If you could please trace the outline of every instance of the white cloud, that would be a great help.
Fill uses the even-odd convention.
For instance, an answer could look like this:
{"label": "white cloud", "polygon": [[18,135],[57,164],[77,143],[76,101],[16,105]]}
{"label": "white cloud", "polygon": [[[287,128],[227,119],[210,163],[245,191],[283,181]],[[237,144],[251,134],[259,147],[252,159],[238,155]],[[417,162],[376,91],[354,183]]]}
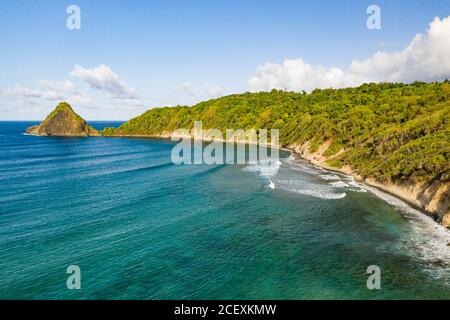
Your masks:
{"label": "white cloud", "polygon": [[4,95],[14,97],[36,98],[37,98],[41,97],[41,92],[37,89],[29,89],[22,86],[21,84],[17,83],[14,87],[5,91]]}
{"label": "white cloud", "polygon": [[338,88],[358,85],[364,82],[373,82],[392,81],[411,82],[416,80],[427,81],[442,80],[450,75],[450,16],[443,19],[435,18],[430,24],[426,34],[417,34],[406,48],[397,52],[378,52],[368,59],[361,61],[354,60],[346,71],[339,68],[326,68],[322,66],[315,66],[305,63],[302,59],[286,60],[281,64],[268,63],[258,67],[255,74],[248,82],[251,91],[266,91],[274,88],[298,91],[310,91],[315,88],[326,88],[331,87]]}
{"label": "white cloud", "polygon": [[71,71],[70,75],[74,77],[78,78],[84,81],[89,84],[92,88],[106,92],[110,94],[112,98],[125,99],[138,99],[138,97],[135,89],[124,82],[119,77],[111,68],[103,64],[97,67],[89,69],[83,67],[79,65],[75,65],[74,69]]}
{"label": "white cloud", "polygon": [[137,110],[146,108],[146,106],[137,95],[135,89],[124,83],[109,67],[102,65],[96,68],[90,69],[83,68],[82,66],[76,65],[70,73],[71,76],[78,78],[87,83],[91,90],[86,89],[88,94],[77,88],[79,83],[75,84],[71,80],[61,81],[56,81],[43,79],[37,80],[36,88],[28,88],[18,83],[13,87],[0,93],[3,97],[11,99],[9,106],[13,102],[17,103],[15,110],[20,113],[20,110],[28,110],[35,113],[48,111],[48,108],[53,106],[60,101],[67,101],[75,107],[81,107],[87,109],[103,110],[108,109],[107,114],[102,115],[102,117],[110,117],[112,112],[119,110],[125,114],[130,107]]}
{"label": "white cloud", "polygon": [[193,104],[205,100],[216,98],[222,95],[222,87],[215,85],[204,85],[197,87],[193,85],[189,82],[185,82],[181,84],[181,90],[182,94],[176,98],[183,104]]}
{"label": "white cloud", "polygon": [[316,88],[337,87],[343,87],[357,85],[361,81],[359,78],[345,72],[338,68],[326,68],[322,66],[313,66],[304,62],[301,58],[294,60],[286,60],[281,64],[268,63],[259,67],[258,68],[255,75],[248,81],[251,91],[268,91],[274,88],[295,91],[302,91],[300,90],[310,91]]}
{"label": "white cloud", "polygon": [[39,85],[45,88],[45,91],[42,92],[42,99],[53,101],[57,100],[59,101],[63,100],[67,100],[72,102],[76,104],[87,104],[92,100],[85,93],[75,88],[75,85],[70,81],[60,81],[42,80],[38,80]]}
{"label": "white cloud", "polygon": [[417,34],[413,39],[408,47],[401,51],[391,53],[383,52],[379,52],[365,61],[353,61],[350,68],[350,72],[359,75],[364,75],[378,81],[401,81],[406,82],[418,80],[428,81],[435,80],[440,80],[450,75],[450,16],[442,20],[436,18],[432,21],[426,34]]}
{"label": "white cloud", "polygon": [[6,90],[5,96],[10,97],[27,99],[52,101],[56,102],[64,100],[79,104],[86,104],[90,102],[90,97],[81,91],[77,90],[71,81],[60,81],[42,80],[38,80],[39,89],[32,89],[24,87],[20,84],[16,84],[13,88]]}

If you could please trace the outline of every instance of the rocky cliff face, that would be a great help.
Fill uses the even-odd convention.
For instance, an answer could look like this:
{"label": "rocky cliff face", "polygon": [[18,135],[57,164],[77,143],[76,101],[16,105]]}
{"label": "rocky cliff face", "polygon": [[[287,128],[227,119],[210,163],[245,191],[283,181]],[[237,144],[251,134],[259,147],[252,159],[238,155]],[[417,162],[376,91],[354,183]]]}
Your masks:
{"label": "rocky cliff face", "polygon": [[86,123],[86,121],[76,114],[68,103],[63,102],[59,104],[53,112],[39,125],[30,127],[27,129],[27,133],[42,136],[96,136],[100,135],[98,131]]}
{"label": "rocky cliff face", "polygon": [[378,181],[369,177],[363,179],[353,168],[346,166],[339,168],[332,167],[326,163],[346,151],[342,149],[337,153],[330,157],[323,156],[325,152],[331,144],[331,139],[323,143],[316,152],[309,152],[310,145],[308,142],[302,145],[294,145],[288,146],[303,158],[318,166],[337,171],[350,175],[372,186],[376,187],[394,195],[420,208],[429,214],[446,228],[450,228],[450,184],[448,180],[442,181],[436,179],[419,183],[409,185],[405,185],[393,182],[389,183]]}

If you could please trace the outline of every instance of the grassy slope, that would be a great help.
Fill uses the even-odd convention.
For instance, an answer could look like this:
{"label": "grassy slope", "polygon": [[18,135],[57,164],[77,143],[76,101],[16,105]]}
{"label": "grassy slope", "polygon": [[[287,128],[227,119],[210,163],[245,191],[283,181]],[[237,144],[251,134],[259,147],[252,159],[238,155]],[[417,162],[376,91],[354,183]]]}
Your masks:
{"label": "grassy slope", "polygon": [[217,128],[223,130],[229,128],[275,128],[280,130],[280,141],[283,146],[310,142],[310,151],[314,151],[325,141],[329,139],[333,141],[325,155],[331,156],[344,147],[344,151],[329,164],[338,167],[349,165],[364,177],[370,177],[386,182],[415,183],[437,179],[446,182],[450,181],[450,83],[446,82],[440,83],[414,83],[409,85],[389,83],[379,84],[365,84],[356,88],[316,90],[309,94],[278,91],[232,95],[203,102],[191,107],[182,106],[151,109],[142,115],[127,122],[117,129],[108,128],[104,131],[104,135],[157,135],[180,128],[192,128],[194,121],[203,120],[203,128]]}

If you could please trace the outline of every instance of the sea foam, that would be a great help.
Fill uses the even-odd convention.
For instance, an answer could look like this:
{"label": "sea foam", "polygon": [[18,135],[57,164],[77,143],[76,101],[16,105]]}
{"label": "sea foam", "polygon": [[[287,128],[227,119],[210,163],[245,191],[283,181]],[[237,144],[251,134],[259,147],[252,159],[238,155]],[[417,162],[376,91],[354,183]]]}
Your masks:
{"label": "sea foam", "polygon": [[378,197],[382,199],[395,208],[408,220],[413,230],[409,237],[404,237],[398,244],[396,249],[398,252],[405,253],[421,261],[425,270],[430,276],[442,279],[448,284],[450,284],[450,249],[448,245],[450,242],[450,231],[438,224],[430,217],[418,210],[413,208],[403,201],[374,187],[366,186],[368,190]]}

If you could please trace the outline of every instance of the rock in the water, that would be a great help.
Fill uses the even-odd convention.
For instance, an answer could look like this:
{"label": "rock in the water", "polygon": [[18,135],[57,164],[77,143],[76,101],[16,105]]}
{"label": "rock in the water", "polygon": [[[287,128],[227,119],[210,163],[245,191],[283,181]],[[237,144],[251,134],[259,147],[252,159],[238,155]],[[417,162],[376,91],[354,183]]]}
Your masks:
{"label": "rock in the water", "polygon": [[26,132],[30,134],[45,136],[100,136],[99,132],[91,126],[86,123],[86,121],[76,114],[68,103],[62,102],[56,108],[53,112],[49,114],[45,120],[40,125],[29,127]]}

